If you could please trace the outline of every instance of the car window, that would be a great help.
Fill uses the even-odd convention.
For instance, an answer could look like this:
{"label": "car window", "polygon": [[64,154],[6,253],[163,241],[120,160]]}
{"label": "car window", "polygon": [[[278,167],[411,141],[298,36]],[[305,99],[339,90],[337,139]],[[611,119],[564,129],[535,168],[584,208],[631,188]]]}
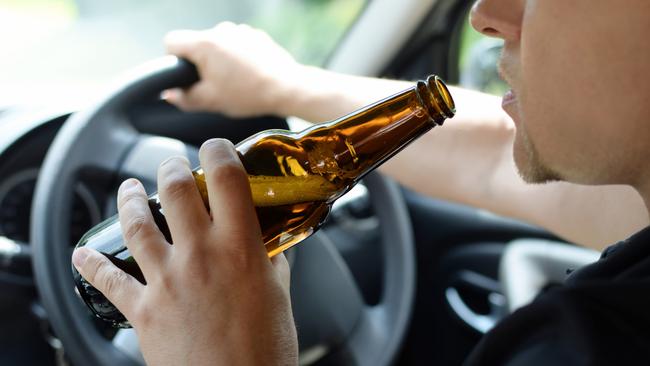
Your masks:
{"label": "car window", "polygon": [[301,62],[316,65],[322,65],[363,9],[367,0],[184,0],[116,0],[108,1],[86,0],[0,0],[0,31],[2,42],[2,56],[0,62],[0,99],[3,94],[13,94],[18,89],[34,92],[41,88],[77,88],[105,83],[121,72],[140,63],[164,54],[162,38],[167,31],[180,28],[199,29],[209,28],[221,21],[227,20],[239,23],[247,23],[266,30]]}
{"label": "car window", "polygon": [[461,28],[460,43],[459,67],[460,75],[460,85],[472,89],[501,96],[509,89],[507,85],[499,76],[496,65],[499,58],[503,44],[503,40],[488,37],[481,34],[472,28],[469,22],[469,16],[467,16]]}

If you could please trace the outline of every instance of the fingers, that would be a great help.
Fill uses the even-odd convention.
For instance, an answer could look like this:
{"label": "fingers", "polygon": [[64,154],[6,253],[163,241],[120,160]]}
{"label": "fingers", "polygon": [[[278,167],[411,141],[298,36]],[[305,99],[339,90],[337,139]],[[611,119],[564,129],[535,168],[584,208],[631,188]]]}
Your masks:
{"label": "fingers", "polygon": [[202,80],[186,89],[179,89],[179,88],[167,90],[163,93],[162,98],[182,110],[187,112],[211,110],[215,106],[213,106],[210,98],[215,98],[217,90],[215,88],[211,88],[205,80]]}
{"label": "fingers", "polygon": [[161,164],[158,171],[158,192],[166,220],[175,243],[188,242],[200,235],[208,228],[211,223],[210,216],[198,190],[187,159],[182,157],[172,157]]}
{"label": "fingers", "polygon": [[200,41],[204,39],[203,32],[191,30],[176,30],[168,33],[164,38],[164,43],[168,53],[187,59],[195,63],[197,55],[196,50]]}
{"label": "fingers", "polygon": [[285,99],[295,95],[293,90],[302,90],[302,68],[293,58],[289,52],[273,41],[268,34],[246,25],[238,25],[228,22],[223,22],[211,29],[202,31],[181,30],[168,33],[165,39],[167,51],[195,63],[201,80],[190,88],[169,91],[164,96],[167,101],[186,111],[210,111],[217,112],[233,117],[241,117],[258,116],[266,114],[285,114],[284,107]]}
{"label": "fingers", "polygon": [[129,179],[122,183],[118,191],[118,206],[119,218],[125,244],[135,259],[146,278],[147,274],[154,273],[166,256],[168,251],[168,244],[160,230],[156,225],[152,215],[151,210],[148,205],[148,198],[143,186],[136,179]]}
{"label": "fingers", "polygon": [[107,257],[94,250],[86,248],[78,248],[73,254],[72,261],[75,266],[81,275],[96,288],[129,319],[133,313],[135,302],[142,294],[144,287],[140,282],[114,265]]}
{"label": "fingers", "polygon": [[186,100],[183,89],[178,88],[166,90],[162,92],[162,99],[174,105],[182,110],[191,111],[189,108],[191,107]]}
{"label": "fingers", "polygon": [[165,91],[162,98],[181,109],[188,112],[195,111],[210,110],[212,106],[210,100],[214,98],[214,93],[207,80],[205,58],[205,54],[210,41],[205,31],[178,30],[170,32],[166,35],[164,40],[168,53],[187,59],[196,65],[200,80],[195,84],[185,89],[178,88]]}
{"label": "fingers", "polygon": [[178,104],[180,104],[180,100],[182,97],[183,90],[179,88],[175,88],[173,89],[169,89],[162,92],[161,97],[164,100],[172,104],[173,104],[182,109],[182,107]]}
{"label": "fingers", "polygon": [[[205,174],[210,206],[214,225],[227,237],[239,240],[225,240],[223,245],[239,245],[238,241],[253,243],[263,249],[259,239],[261,235],[251,196],[250,188],[247,174],[234,147],[230,141],[222,139],[213,139],[205,142],[202,146],[199,153],[200,162]],[[241,240],[243,239],[257,239],[255,240]]]}
{"label": "fingers", "polygon": [[[201,31],[191,30],[175,30],[166,34],[164,38],[164,42],[167,52],[174,55],[185,58],[191,61],[196,62],[199,55],[197,51],[208,42],[212,39],[217,38],[231,34],[238,28],[244,28],[243,24],[239,26],[231,22],[225,21],[218,24],[211,29]],[[245,28],[250,30],[250,27]]]}
{"label": "fingers", "polygon": [[206,35],[206,31],[180,30],[170,32],[165,36],[164,41],[168,53],[169,53],[188,60],[195,64],[200,75],[200,79],[197,83],[186,89],[174,89],[168,90],[163,93],[163,99],[185,111],[197,111],[209,109],[210,107],[207,96],[211,95],[210,91],[206,90],[205,71],[205,65],[201,59],[206,51],[206,45],[209,41]]}

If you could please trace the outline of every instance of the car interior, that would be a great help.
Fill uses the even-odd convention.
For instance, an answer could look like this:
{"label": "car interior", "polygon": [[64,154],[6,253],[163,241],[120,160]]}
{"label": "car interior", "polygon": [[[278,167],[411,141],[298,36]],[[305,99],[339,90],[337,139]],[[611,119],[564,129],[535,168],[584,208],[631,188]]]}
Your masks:
{"label": "car interior", "polygon": [[[88,229],[116,213],[116,188],[127,177],[138,177],[152,193],[158,164],[171,155],[185,155],[196,164],[198,146],[211,137],[223,137],[237,142],[261,130],[276,128],[299,130],[306,123],[295,118],[263,117],[243,120],[210,113],[184,113],[159,98],[164,89],[189,85],[195,80],[189,65],[163,53],[162,35],[177,28],[207,28],[223,20],[248,23],[265,30],[301,61],[344,73],[413,80],[435,73],[450,83],[491,93],[504,91],[494,66],[502,44],[473,32],[468,25],[469,0],[296,0],[252,1],[145,1],[136,5],[126,0],[102,3],[88,0],[13,0],[0,4],[0,31],[17,35],[0,63],[5,71],[0,79],[0,231],[0,365],[144,365],[133,330],[116,330],[94,318],[75,293],[70,268],[71,249]],[[299,337],[301,365],[460,365],[481,337],[506,315],[531,301],[541,292],[563,281],[567,268],[575,268],[595,260],[599,253],[564,242],[541,228],[475,208],[420,195],[375,172],[337,202],[321,231],[286,252],[292,268],[292,301]]]}

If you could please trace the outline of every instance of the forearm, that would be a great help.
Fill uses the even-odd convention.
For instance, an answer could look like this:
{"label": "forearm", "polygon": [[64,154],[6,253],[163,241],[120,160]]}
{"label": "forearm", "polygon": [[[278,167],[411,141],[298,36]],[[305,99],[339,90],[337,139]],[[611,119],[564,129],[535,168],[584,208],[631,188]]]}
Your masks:
{"label": "forearm", "polygon": [[301,66],[298,72],[293,75],[290,81],[281,87],[280,96],[277,106],[278,114],[284,116],[294,116],[310,122],[317,123],[334,119],[350,113],[373,102],[413,86],[412,82],[356,76],[338,73],[310,66]]}

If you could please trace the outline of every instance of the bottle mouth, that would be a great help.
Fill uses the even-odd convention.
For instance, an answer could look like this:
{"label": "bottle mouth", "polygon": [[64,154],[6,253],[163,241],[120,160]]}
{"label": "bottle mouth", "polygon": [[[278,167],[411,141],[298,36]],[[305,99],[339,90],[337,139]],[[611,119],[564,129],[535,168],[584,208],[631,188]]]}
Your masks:
{"label": "bottle mouth", "polygon": [[452,118],[456,112],[455,103],[448,88],[443,80],[437,76],[431,75],[427,80],[428,85],[433,92],[434,97],[446,118]]}
{"label": "bottle mouth", "polygon": [[451,118],[455,115],[455,103],[444,81],[435,75],[430,75],[426,81],[422,80],[418,81],[416,90],[421,101],[429,113],[433,121],[438,125],[442,125],[446,119]]}

